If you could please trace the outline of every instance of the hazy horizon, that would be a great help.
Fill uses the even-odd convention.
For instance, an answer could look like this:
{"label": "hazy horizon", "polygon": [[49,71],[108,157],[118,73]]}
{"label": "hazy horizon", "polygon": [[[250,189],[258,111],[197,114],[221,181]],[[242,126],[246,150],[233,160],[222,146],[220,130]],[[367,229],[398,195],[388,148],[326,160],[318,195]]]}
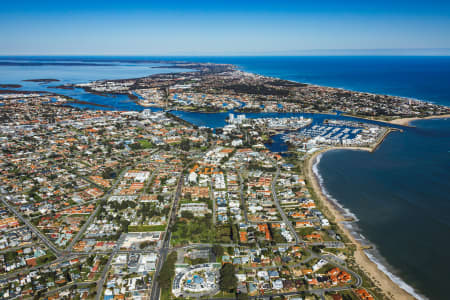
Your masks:
{"label": "hazy horizon", "polygon": [[120,54],[92,54],[88,53],[46,54],[37,54],[33,53],[25,54],[16,54],[12,53],[6,54],[0,54],[0,57],[43,57],[50,56],[54,57],[77,56],[85,56],[122,57],[193,57],[197,56],[202,57],[212,56],[210,57],[257,56],[312,56],[450,56],[450,48],[435,49],[429,48],[431,49],[317,49],[294,51],[281,51],[259,52],[254,52],[250,53],[246,52],[228,53],[164,53],[166,54],[160,53],[154,54],[150,53],[138,54],[128,54],[124,53]]}

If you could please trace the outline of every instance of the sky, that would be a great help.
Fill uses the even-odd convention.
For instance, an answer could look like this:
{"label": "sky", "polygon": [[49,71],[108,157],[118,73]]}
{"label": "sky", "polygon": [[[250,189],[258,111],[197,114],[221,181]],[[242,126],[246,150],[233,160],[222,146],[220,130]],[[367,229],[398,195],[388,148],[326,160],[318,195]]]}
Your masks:
{"label": "sky", "polygon": [[281,0],[261,1],[210,0],[206,1],[173,0],[155,1],[110,0],[106,1],[91,0],[63,1],[17,1],[2,1],[0,12],[0,55],[252,55],[379,54],[418,54],[429,55],[450,54],[450,1],[397,1],[393,0],[363,1],[328,0],[314,1],[285,1]]}

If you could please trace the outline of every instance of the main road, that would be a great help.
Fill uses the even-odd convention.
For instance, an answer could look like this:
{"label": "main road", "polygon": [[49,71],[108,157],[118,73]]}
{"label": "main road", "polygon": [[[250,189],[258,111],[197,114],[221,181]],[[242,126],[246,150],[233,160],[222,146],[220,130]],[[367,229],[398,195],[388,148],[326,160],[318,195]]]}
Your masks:
{"label": "main road", "polygon": [[[101,208],[101,205],[97,205],[97,206],[93,213],[89,216],[88,220],[87,220],[66,249],[67,252],[71,252],[74,246],[83,235],[86,230],[95,218]],[[104,196],[97,200],[95,201],[97,202],[101,202],[102,200],[106,200],[112,193],[115,189],[116,187],[121,181],[124,176],[129,170],[137,165],[140,161],[124,169],[116,180],[113,185],[107,192]],[[155,149],[150,155],[152,155],[157,152],[159,151],[159,149]],[[149,181],[151,181],[156,171],[154,171]]]}
{"label": "main road", "polygon": [[162,245],[159,252],[159,257],[153,279],[151,290],[151,295],[150,299],[155,300],[159,299],[160,291],[160,287],[158,281],[158,277],[162,267],[167,257],[170,247],[171,231],[176,219],[178,203],[181,195],[182,188],[184,177],[182,172],[181,174],[178,183],[172,207],[171,213]]}
{"label": "main road", "polygon": [[114,257],[119,251],[120,250],[120,246],[125,238],[125,234],[122,233],[114,248],[113,252],[111,253],[107,262],[103,267],[103,269],[100,278],[98,279],[95,300],[100,300],[101,297],[103,292],[103,287],[105,283],[107,274],[108,274],[109,268]]}
{"label": "main road", "polygon": [[[94,220],[98,213],[101,208],[101,204],[98,204],[96,208],[92,214],[89,217],[82,227],[78,232],[69,245],[66,250],[69,252],[72,251],[73,248],[76,243],[82,236],[88,227],[92,222]],[[113,185],[103,197],[97,200],[97,202],[100,202],[108,198],[120,182],[124,175],[125,174],[129,171],[131,167],[127,167],[124,171],[122,171],[119,177],[115,182]]]}
{"label": "main road", "polygon": [[304,243],[302,239],[300,239],[292,224],[292,223],[287,217],[280,205],[279,202],[277,195],[276,188],[276,182],[280,172],[278,165],[276,165],[277,170],[275,175],[272,181],[271,186],[272,193],[275,205],[281,216],[284,222],[289,228],[294,237],[296,244],[299,244],[304,245]]}
{"label": "main road", "polygon": [[239,177],[240,185],[239,184],[240,194],[241,205],[243,212],[246,225],[247,224],[249,223],[248,218],[246,205],[244,197],[243,190],[244,181],[242,177],[241,170],[240,168],[237,172]]}
{"label": "main road", "polygon": [[44,243],[56,256],[60,256],[62,254],[60,250],[56,248],[54,244],[39,230],[27,219],[20,214],[4,197],[5,196],[1,196],[0,198],[4,205],[10,209],[17,217],[18,218],[29,227],[31,231],[39,237]]}

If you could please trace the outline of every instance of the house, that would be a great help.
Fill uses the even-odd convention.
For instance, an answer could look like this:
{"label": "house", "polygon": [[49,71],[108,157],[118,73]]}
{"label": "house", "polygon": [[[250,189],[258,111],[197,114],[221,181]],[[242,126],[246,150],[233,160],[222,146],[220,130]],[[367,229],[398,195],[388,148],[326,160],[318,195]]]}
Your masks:
{"label": "house", "polygon": [[275,290],[279,290],[283,289],[283,283],[281,279],[277,279],[277,280],[272,281],[272,289]]}
{"label": "house", "polygon": [[197,181],[197,179],[198,175],[194,172],[190,172],[188,177],[188,181],[191,183],[196,183]]}

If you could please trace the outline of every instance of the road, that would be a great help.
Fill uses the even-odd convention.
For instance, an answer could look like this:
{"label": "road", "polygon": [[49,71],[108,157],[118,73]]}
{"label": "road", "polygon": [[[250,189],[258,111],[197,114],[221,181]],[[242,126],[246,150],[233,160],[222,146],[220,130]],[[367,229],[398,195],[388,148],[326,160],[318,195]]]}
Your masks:
{"label": "road", "polygon": [[[89,217],[88,219],[76,235],[72,240],[69,245],[66,249],[67,252],[71,252],[74,246],[83,235],[86,230],[95,218],[101,208],[101,205],[97,205],[96,209],[94,211]],[[100,199],[95,200],[96,202],[100,202],[109,198],[117,186],[121,181],[124,175],[132,168],[140,162],[133,164],[133,166],[130,166],[124,169],[111,187]],[[156,171],[154,171],[149,181],[151,182]],[[158,148],[151,153],[151,155],[160,150]]]}
{"label": "road", "polygon": [[6,279],[10,278],[15,277],[19,274],[29,273],[30,271],[37,270],[37,269],[51,267],[49,266],[67,261],[68,261],[77,257],[77,255],[74,255],[70,256],[62,256],[59,258],[53,261],[40,265],[32,267],[28,267],[25,269],[21,269],[4,274],[0,275],[0,280]]}
{"label": "road", "polygon": [[310,256],[309,257],[302,261],[295,264],[287,265],[266,266],[247,267],[246,266],[242,267],[245,270],[263,270],[280,269],[280,270],[285,267],[294,268],[302,266],[304,266],[306,263],[315,258]]}
{"label": "road", "polygon": [[0,250],[0,254],[3,254],[8,252],[15,251],[28,247],[29,247],[34,243],[28,242],[24,244],[19,245],[21,246],[7,248],[2,250]]}
{"label": "road", "polygon": [[[276,173],[271,185],[271,188],[275,204],[283,220],[290,229],[293,234],[297,244],[301,244],[310,255],[317,258],[325,260],[331,264],[336,266],[352,275],[352,277],[356,279],[356,283],[353,284],[359,287],[362,283],[362,279],[359,275],[342,264],[338,263],[336,259],[331,258],[328,256],[319,255],[307,248],[307,246],[304,241],[300,239],[292,224],[287,217],[280,205],[279,202],[276,191],[276,182],[280,172],[279,166],[275,164],[277,169]],[[343,288],[331,288],[329,289],[323,289],[323,291],[338,291]],[[343,289],[350,289],[347,287]]]}
{"label": "road", "polygon": [[122,233],[118,241],[117,242],[113,251],[110,255],[106,265],[103,266],[103,269],[100,277],[97,283],[97,287],[95,300],[99,300],[101,298],[103,291],[103,286],[104,286],[109,269],[109,267],[111,264],[112,260],[119,251],[121,245],[126,235]]}
{"label": "road", "polygon": [[150,299],[155,300],[159,299],[160,291],[160,287],[157,279],[160,271],[167,257],[169,251],[172,226],[175,224],[177,213],[178,204],[181,194],[184,177],[182,172],[178,181],[177,188],[175,194],[169,221],[164,238],[164,240],[159,252],[159,257],[156,268],[153,278],[151,290],[151,294]]}
{"label": "road", "polygon": [[[151,249],[141,250],[120,250],[116,251],[116,254],[151,254],[155,252],[157,250],[153,248],[149,248]],[[102,255],[109,255],[115,251],[113,250],[111,251],[95,251],[75,252],[71,252],[71,254],[80,255],[93,255],[97,254]]]}
{"label": "road", "polygon": [[39,237],[44,243],[56,256],[60,256],[62,254],[60,250],[56,248],[54,244],[39,230],[27,219],[20,214],[4,197],[5,196],[1,196],[0,198],[4,205],[8,207],[17,217],[19,219],[29,227],[31,231]]}
{"label": "road", "polygon": [[48,292],[43,295],[43,297],[46,297],[56,293],[58,293],[64,290],[72,288],[78,288],[87,287],[93,285],[94,285],[98,282],[95,281],[91,281],[93,282],[76,282],[66,285],[59,287]]}
{"label": "road", "polygon": [[247,210],[245,203],[245,201],[243,193],[243,186],[244,182],[242,177],[241,170],[238,170],[238,174],[240,182],[240,191],[241,205],[244,215],[245,223],[247,224],[249,223],[248,219]]}
{"label": "road", "polygon": [[209,180],[210,184],[210,188],[209,193],[211,201],[212,199],[213,207],[213,217],[212,215],[213,220],[213,224],[215,227],[216,223],[216,201],[214,196],[213,187],[212,178]]}
{"label": "road", "polygon": [[[71,252],[74,246],[82,236],[88,227],[92,222],[94,220],[98,213],[101,208],[101,205],[99,204],[94,211],[89,217],[88,219],[72,240],[69,245],[66,249],[66,251]],[[97,202],[101,202],[103,200],[108,198],[120,182],[123,177],[131,168],[132,167],[127,167],[126,169],[122,171],[118,178],[113,185],[103,197],[97,200]]]}
{"label": "road", "polygon": [[[73,247],[80,238],[81,238],[85,231],[95,218],[101,206],[97,205],[95,211],[90,215],[88,219],[74,238],[64,252],[56,248],[51,241],[27,219],[20,214],[2,195],[0,199],[7,208],[12,212],[35,234],[44,242],[44,244],[59,258],[49,263],[34,267],[29,268],[26,270],[19,270],[0,276],[0,279],[5,278],[9,278],[25,271],[29,272],[29,271],[41,268],[72,259],[78,256],[93,254],[95,252],[72,252]],[[103,289],[103,287],[110,264],[114,256],[118,253],[145,253],[145,251],[120,251],[120,246],[125,235],[122,235],[117,242],[116,246],[112,252],[98,252],[98,253],[110,255],[107,264],[104,266],[102,274],[97,285],[97,292],[96,299],[100,299]],[[113,185],[103,197],[94,201],[99,202],[109,197],[124,176],[132,167],[130,166],[123,170]],[[61,288],[62,289],[68,288],[70,286],[66,286]],[[156,152],[156,149],[152,154]],[[55,291],[51,291],[53,294]],[[75,283],[71,285],[76,285]]]}
{"label": "road", "polygon": [[[49,263],[38,266],[16,271],[0,276],[0,279],[6,279],[16,276],[21,273],[27,272],[41,268],[45,268],[83,255],[100,254],[109,255],[109,259],[104,266],[100,277],[97,282],[72,283],[48,292],[49,295],[75,286],[85,286],[97,283],[97,287],[96,300],[98,300],[102,297],[103,289],[111,263],[116,254],[123,253],[129,254],[134,253],[148,253],[158,251],[157,248],[142,250],[121,251],[120,247],[125,236],[123,233],[112,251],[84,252],[73,252],[72,249],[75,244],[82,236],[89,225],[94,219],[101,205],[99,205],[69,245],[67,249],[63,252],[55,247],[41,231],[36,228],[31,222],[24,217],[2,196],[0,198],[3,204],[9,209],[35,234],[46,244],[48,248],[58,256],[56,260]],[[152,283],[150,299],[155,300],[159,299],[160,291],[160,287],[157,279],[169,252],[175,248],[171,248],[170,244],[172,229],[177,217],[178,204],[181,197],[181,192],[184,179],[183,173],[181,173],[178,180],[168,224],[162,243],[159,247],[159,257]],[[329,263],[351,274],[355,282],[351,285],[358,287],[362,285],[362,278],[356,273],[346,267],[344,262],[331,255],[326,254],[322,255],[309,250],[306,244],[297,234],[292,224],[287,217],[279,202],[276,190],[276,184],[280,171],[277,165],[276,173],[271,184],[271,189],[275,205],[279,212],[284,223],[288,226],[294,237],[297,244],[302,245],[310,256],[304,261],[297,265],[303,264],[312,259],[324,259]],[[333,287],[321,289],[317,289],[305,291],[307,293],[314,293],[323,298],[324,292],[334,292],[352,289],[349,285],[342,287]],[[127,167],[120,175],[114,184],[103,197],[97,200],[107,199],[114,190],[124,175],[131,167]],[[243,180],[240,172],[238,172],[240,183],[241,204],[244,208],[244,216],[248,223],[243,194]],[[248,297],[252,299],[272,297],[276,295],[283,296],[295,295],[301,292],[294,292],[290,293],[283,293],[267,296]],[[182,248],[199,247],[212,247],[212,244],[199,244],[186,245]],[[280,268],[277,266],[267,266],[262,269]],[[238,245],[232,244],[220,244],[225,247]]]}
{"label": "road", "polygon": [[296,244],[300,244],[304,245],[304,243],[299,237],[292,224],[292,223],[287,217],[280,205],[277,195],[276,188],[276,184],[278,176],[280,171],[278,166],[276,165],[277,170],[271,184],[271,189],[275,205],[281,216],[284,222],[289,228],[294,237]]}
{"label": "road", "polygon": [[227,243],[194,243],[184,246],[174,247],[171,249],[185,248],[183,249],[196,248],[200,248],[211,247],[214,245],[219,245],[223,247],[237,247],[241,246],[239,244]]}
{"label": "road", "polygon": [[342,242],[338,241],[324,241],[322,242],[311,242],[307,244],[310,246],[323,246],[327,248],[344,248],[345,246],[346,245]]}

